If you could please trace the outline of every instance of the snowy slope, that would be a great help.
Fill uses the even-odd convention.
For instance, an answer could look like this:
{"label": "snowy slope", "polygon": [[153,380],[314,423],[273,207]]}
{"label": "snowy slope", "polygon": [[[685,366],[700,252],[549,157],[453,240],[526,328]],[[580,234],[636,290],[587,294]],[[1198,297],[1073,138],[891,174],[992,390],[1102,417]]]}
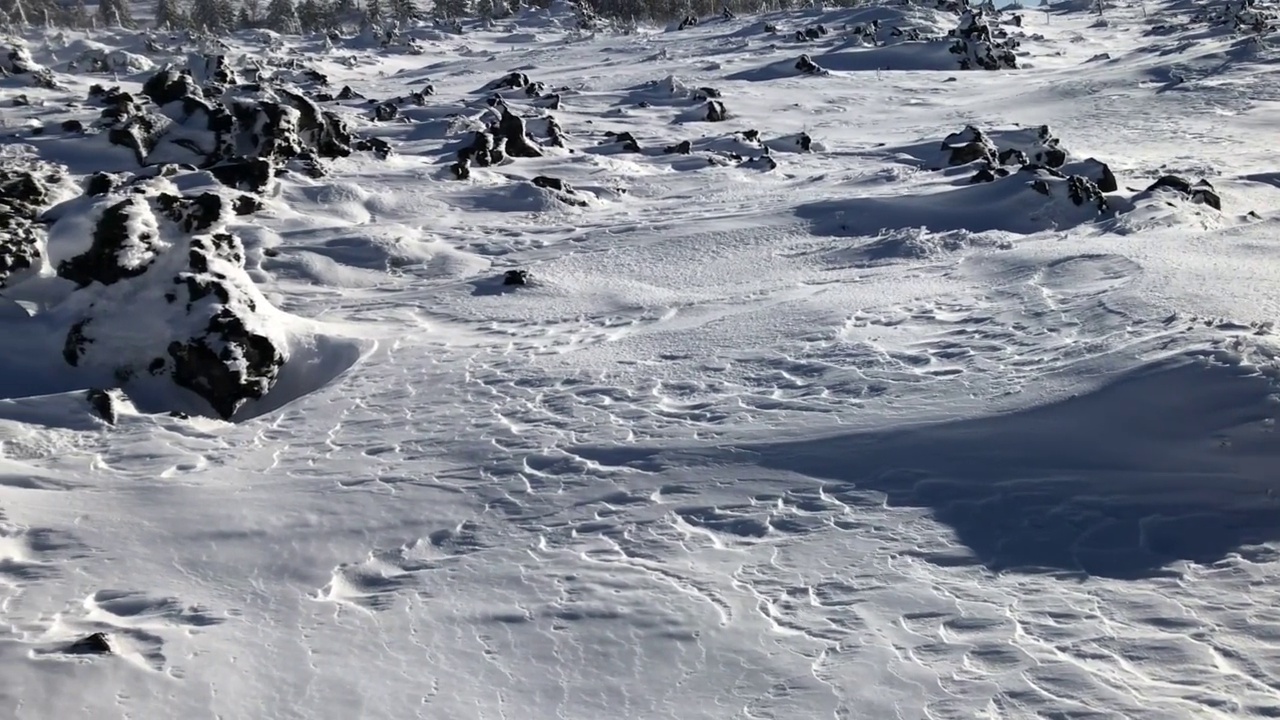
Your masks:
{"label": "snowy slope", "polygon": [[[209,171],[158,168],[211,154],[189,103],[147,106],[164,133],[138,153],[110,142],[94,83],[137,94],[160,67],[191,67],[202,85],[216,74],[183,39],[115,34],[15,38],[56,82],[33,85],[30,71],[0,78],[4,161],[60,168],[40,194],[39,253],[0,294],[0,718],[392,718],[1243,718],[1280,714],[1280,596],[1276,340],[1280,182],[1272,152],[1280,104],[1274,36],[1258,41],[1204,20],[1201,5],[1179,2],[1051,11],[992,22],[1018,41],[1016,69],[962,70],[942,34],[963,22],[954,12],[904,6],[792,13],[622,34],[577,31],[570,18],[533,12],[460,35],[420,27],[410,45],[243,34],[228,42],[227,61],[246,83],[253,62],[265,90],[228,89],[227,102],[302,107],[271,87],[362,96],[317,102],[348,122],[355,144],[384,139],[393,150],[323,158],[323,175],[295,156],[262,186],[229,188]],[[178,366],[143,372],[173,341],[196,342],[225,310],[279,353],[223,414],[179,381]],[[94,250],[95,222],[128,198],[125,243],[83,283],[61,265]],[[500,120],[502,103],[523,124],[538,155],[481,162],[475,133]],[[226,205],[199,231],[164,209],[171,194],[215,193]],[[270,110],[226,137],[240,155],[269,156],[261,125]],[[1166,175],[1211,183],[1219,210],[1202,193],[1150,187]],[[81,196],[93,171],[134,173],[101,197]],[[112,424],[95,412],[85,390],[115,388]],[[90,316],[85,332],[74,368],[65,359],[71,327]],[[88,50],[113,66],[105,73],[65,65]],[[255,373],[251,356],[230,354],[232,373]],[[187,302],[161,299],[192,275]],[[498,88],[514,72],[543,87]],[[527,270],[528,285],[503,285],[509,270]],[[109,648],[70,644],[100,631]],[[707,122],[710,103],[722,103],[726,119]],[[244,194],[262,208],[227,211]],[[797,71],[803,53],[826,72]],[[305,125],[306,108],[280,114]]]}

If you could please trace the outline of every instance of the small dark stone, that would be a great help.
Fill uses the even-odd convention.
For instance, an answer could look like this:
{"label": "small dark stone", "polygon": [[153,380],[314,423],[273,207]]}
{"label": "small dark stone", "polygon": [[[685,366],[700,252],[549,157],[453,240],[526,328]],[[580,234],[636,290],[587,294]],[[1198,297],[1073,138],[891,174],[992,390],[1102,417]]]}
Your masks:
{"label": "small dark stone", "polygon": [[970,179],[970,183],[974,184],[979,183],[991,182],[995,181],[997,177],[990,166],[984,166]]}
{"label": "small dark stone", "polygon": [[727,111],[723,103],[717,100],[712,100],[707,103],[706,110],[706,120],[709,122],[720,122],[726,120],[728,117]]}
{"label": "small dark stone", "polygon": [[503,279],[503,285],[510,286],[520,286],[527,285],[530,279],[527,271],[520,269],[505,271]]}
{"label": "small dark stone", "polygon": [[71,133],[83,133],[85,129],[84,125],[80,120],[71,119],[61,123],[61,127],[63,131]]}
{"label": "small dark stone", "polygon": [[664,149],[664,152],[668,154],[678,154],[687,155],[692,153],[692,148],[691,141],[685,140],[674,146],[669,146]]}

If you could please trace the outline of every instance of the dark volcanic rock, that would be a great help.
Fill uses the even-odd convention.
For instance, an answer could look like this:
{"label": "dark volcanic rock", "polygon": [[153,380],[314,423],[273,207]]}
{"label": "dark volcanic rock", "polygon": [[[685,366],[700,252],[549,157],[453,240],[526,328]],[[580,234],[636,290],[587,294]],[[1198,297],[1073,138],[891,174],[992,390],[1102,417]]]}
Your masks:
{"label": "dark volcanic rock", "polygon": [[1166,175],[1161,177],[1145,190],[1149,193],[1164,189],[1172,190],[1185,196],[1195,202],[1202,203],[1216,210],[1221,211],[1221,199],[1211,183],[1203,179],[1193,184],[1189,181],[1181,177],[1173,175]]}
{"label": "dark volcanic rock", "polygon": [[973,126],[966,126],[962,131],[953,134],[944,139],[942,143],[942,151],[949,153],[947,163],[951,166],[958,166],[981,160],[990,162],[994,159],[997,152],[996,146],[985,133]]}
{"label": "dark volcanic rock", "polygon": [[808,54],[802,54],[795,64],[795,68],[801,72],[806,74],[821,75],[826,73],[825,69],[812,60]]}
{"label": "dark volcanic rock", "polygon": [[955,40],[950,48],[951,53],[959,56],[960,69],[967,70],[978,68],[989,70],[1016,69],[1018,65],[1016,51],[1020,43],[1001,29],[993,30],[987,19],[987,12],[977,7],[963,11],[959,24],[950,34]]}
{"label": "dark volcanic rock", "polygon": [[58,275],[74,282],[81,288],[95,282],[108,286],[124,279],[141,275],[161,250],[161,243],[153,214],[145,198],[134,196],[112,205],[104,211],[95,228],[90,249],[82,254],[60,263],[56,269]]}
{"label": "dark volcanic rock", "polygon": [[52,200],[52,188],[64,180],[61,170],[42,163],[17,160],[0,163],[0,288],[4,288],[14,275],[33,269],[41,257],[40,243],[46,233],[39,221],[41,213]]}
{"label": "dark volcanic rock", "polygon": [[543,156],[543,153],[536,143],[527,133],[524,120],[503,106],[501,118],[496,128],[496,133],[505,140],[504,148],[507,156],[529,158]]}
{"label": "dark volcanic rock", "polygon": [[69,654],[92,655],[104,655],[113,653],[112,648],[105,633],[97,632],[68,644],[63,648],[63,652]]}
{"label": "dark volcanic rock", "polygon": [[165,193],[156,198],[157,207],[162,211],[185,232],[189,233],[206,231],[221,220],[224,207],[223,198],[213,193],[206,192],[194,197],[186,197]]}
{"label": "dark volcanic rock", "polygon": [[119,174],[102,172],[96,172],[87,179],[85,183],[85,194],[92,196],[98,196],[105,195],[115,190],[125,183],[125,177]]}
{"label": "dark volcanic rock", "polygon": [[87,391],[86,398],[92,409],[105,421],[111,425],[116,425],[118,418],[117,398],[114,391],[94,388]]}
{"label": "dark volcanic rock", "polygon": [[488,91],[495,91],[505,89],[522,89],[527,87],[531,84],[529,78],[523,73],[517,72],[513,72],[505,76],[486,85],[485,89]]}
{"label": "dark volcanic rock", "polygon": [[572,186],[568,183],[558,178],[546,176],[536,176],[530,181],[537,187],[568,193],[574,192]]}
{"label": "dark volcanic rock", "polygon": [[173,341],[167,349],[173,364],[172,376],[175,384],[190,390],[205,399],[222,418],[229,420],[246,401],[262,398],[273,384],[285,359],[269,338],[249,331],[242,319],[225,307],[212,317],[204,335],[184,342]]}
{"label": "dark volcanic rock", "polygon": [[605,135],[612,138],[612,142],[622,144],[623,148],[626,152],[637,153],[641,152],[640,145],[632,134],[628,132],[615,133],[611,131],[607,131]]}
{"label": "dark volcanic rock", "polygon": [[673,146],[669,146],[664,149],[664,152],[668,154],[677,154],[688,155],[692,153],[692,146],[691,141],[685,140]]}

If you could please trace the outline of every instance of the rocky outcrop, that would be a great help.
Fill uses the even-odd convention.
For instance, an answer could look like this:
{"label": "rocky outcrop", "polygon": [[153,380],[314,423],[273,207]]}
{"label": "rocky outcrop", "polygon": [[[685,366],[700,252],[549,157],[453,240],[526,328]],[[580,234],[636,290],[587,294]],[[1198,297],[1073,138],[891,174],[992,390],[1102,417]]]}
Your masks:
{"label": "rocky outcrop", "polygon": [[45,235],[44,227],[39,221],[40,215],[53,199],[53,189],[65,181],[66,177],[60,168],[24,159],[14,159],[0,163],[0,288],[6,287],[11,280],[19,279],[25,272],[34,270],[42,257],[41,245]]}
{"label": "rocky outcrop", "polygon": [[218,416],[230,420],[245,402],[263,397],[271,389],[286,359],[283,341],[274,336],[265,313],[269,309],[245,272],[245,254],[239,238],[223,229],[231,215],[255,209],[242,198],[211,192],[188,196],[137,187],[128,197],[107,196],[88,248],[56,263],[57,273],[79,287],[64,303],[83,310],[67,332],[63,356],[72,367],[107,369],[123,384],[141,376],[162,377],[202,398]]}
{"label": "rocky outcrop", "polygon": [[180,162],[210,171],[228,186],[262,192],[279,173],[292,171],[315,177],[325,173],[324,160],[349,156],[356,151],[367,151],[385,157],[391,150],[384,141],[356,139],[345,121],[335,113],[321,108],[316,102],[293,90],[256,83],[242,84],[220,55],[192,60],[197,69],[166,67],[145,81],[141,96],[102,87],[91,88],[90,99],[104,106],[97,124],[113,144],[131,149],[141,167]]}
{"label": "rocky outcrop", "polygon": [[959,56],[959,65],[962,70],[980,69],[989,70],[1016,69],[1018,65],[1016,53],[1020,43],[1002,28],[989,23],[985,12],[977,8],[967,10],[961,14],[959,24],[950,34],[954,39],[949,52]]}
{"label": "rocky outcrop", "polygon": [[1193,183],[1181,177],[1173,175],[1166,175],[1161,177],[1144,191],[1148,193],[1154,193],[1160,191],[1170,191],[1176,193],[1193,202],[1200,203],[1219,211],[1222,209],[1221,198],[1211,183],[1203,179]]}

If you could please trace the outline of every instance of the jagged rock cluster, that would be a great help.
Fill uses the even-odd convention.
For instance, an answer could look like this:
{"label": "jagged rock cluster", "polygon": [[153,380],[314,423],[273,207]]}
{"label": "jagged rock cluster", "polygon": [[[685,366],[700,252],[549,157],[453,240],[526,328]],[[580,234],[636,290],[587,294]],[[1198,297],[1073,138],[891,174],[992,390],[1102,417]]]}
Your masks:
{"label": "jagged rock cluster", "polygon": [[44,209],[52,200],[53,188],[64,182],[66,176],[61,169],[51,165],[25,159],[7,161],[0,165],[0,289],[5,288],[11,281],[18,282],[26,271],[36,269],[41,259],[45,232],[40,217]]}
{"label": "jagged rock cluster", "polygon": [[[202,398],[216,415],[230,420],[247,401],[262,398],[276,382],[289,353],[284,337],[271,325],[273,311],[247,275],[243,243],[226,228],[232,217],[250,215],[263,207],[258,196],[282,172],[324,173],[324,161],[367,150],[385,157],[391,149],[384,141],[356,138],[342,118],[299,91],[263,82],[246,82],[222,56],[194,56],[184,68],[167,67],[150,76],[139,94],[94,85],[89,96],[102,110],[90,129],[77,122],[80,142],[98,142],[129,149],[140,168],[132,172],[98,172],[85,179],[82,197],[66,201],[66,170],[30,160],[0,161],[0,287],[20,291],[28,271],[46,269],[66,281],[67,294],[46,309],[67,323],[62,355],[66,363],[127,387],[130,382],[167,381]],[[5,72],[39,73],[29,56],[14,50]],[[173,178],[201,169],[214,179],[183,180],[181,191]]]}
{"label": "jagged rock cluster", "polygon": [[[766,171],[776,169],[777,162],[772,155],[769,144],[765,143],[758,130],[750,129],[721,137],[705,138],[699,141],[696,147],[691,140],[684,140],[661,148],[660,153],[668,155],[701,155],[709,165],[735,166]],[[607,145],[620,145],[623,152],[640,153],[646,152],[631,132],[606,131]],[[791,147],[786,148],[798,152],[812,152],[812,138],[806,134],[802,133],[791,138]],[[787,146],[787,140],[780,140],[783,147]]]}
{"label": "jagged rock cluster", "polygon": [[1008,133],[1004,148],[987,133],[971,125],[943,139],[941,150],[945,153],[947,165],[952,167],[978,164],[978,169],[971,179],[971,183],[992,182],[1016,173],[1030,174],[1033,189],[1048,196],[1059,191],[1075,205],[1093,204],[1101,212],[1107,209],[1106,193],[1118,190],[1117,181],[1109,166],[1093,158],[1071,162],[1068,154],[1047,124],[1030,132]]}
{"label": "jagged rock cluster", "polygon": [[56,262],[55,272],[78,287],[64,303],[78,311],[64,342],[63,357],[70,366],[110,369],[120,384],[144,375],[163,377],[203,398],[220,417],[229,420],[246,401],[262,398],[275,382],[287,356],[282,341],[271,334],[262,315],[264,302],[245,273],[245,253],[239,238],[223,229],[230,216],[247,214],[259,208],[256,198],[208,192],[187,196],[165,191],[163,182],[143,183],[95,203],[101,213],[87,247]]}
{"label": "jagged rock cluster", "polygon": [[[451,166],[452,173],[459,179],[469,179],[471,164],[486,167],[502,163],[507,157],[518,158],[543,157],[544,150],[539,142],[529,134],[525,120],[503,103],[496,107],[498,118],[496,122],[489,123],[486,127],[473,133],[471,143],[458,150],[456,162]],[[555,128],[554,135],[563,141],[559,127],[552,118],[547,127]]]}
{"label": "jagged rock cluster", "polygon": [[984,11],[977,9],[968,9],[961,14],[959,24],[949,35],[955,38],[949,52],[960,56],[960,70],[980,69],[987,70],[1015,69],[1018,67],[1016,51],[1020,43],[1005,30],[988,22],[988,16]]}
{"label": "jagged rock cluster", "polygon": [[1263,7],[1255,0],[1228,0],[1222,3],[1206,5],[1202,11],[1192,16],[1192,22],[1201,22],[1214,26],[1228,26],[1232,31],[1262,35],[1274,29],[1278,14],[1272,9]]}
{"label": "jagged rock cluster", "polygon": [[130,149],[141,166],[181,165],[207,170],[229,187],[262,192],[277,174],[294,169],[316,177],[324,174],[323,160],[344,157],[357,150],[372,151],[384,156],[390,151],[384,141],[356,139],[342,118],[296,91],[257,83],[242,83],[221,55],[199,58],[186,69],[166,67],[145,81],[141,96],[99,86],[91,88],[90,99],[104,106],[96,125],[104,131],[110,143]]}
{"label": "jagged rock cluster", "polygon": [[[1026,181],[1032,189],[1046,196],[1064,198],[1077,207],[1093,206],[1099,214],[1111,209],[1106,195],[1120,190],[1116,176],[1107,164],[1095,158],[1074,159],[1046,124],[1033,129],[987,133],[971,125],[946,137],[941,144],[943,159],[939,164],[948,167],[977,167],[969,183],[990,183],[1016,175]],[[1193,183],[1177,176],[1167,175],[1160,178],[1141,194],[1147,196],[1162,192],[1173,192],[1191,202],[1221,210],[1221,199],[1207,179]]]}

